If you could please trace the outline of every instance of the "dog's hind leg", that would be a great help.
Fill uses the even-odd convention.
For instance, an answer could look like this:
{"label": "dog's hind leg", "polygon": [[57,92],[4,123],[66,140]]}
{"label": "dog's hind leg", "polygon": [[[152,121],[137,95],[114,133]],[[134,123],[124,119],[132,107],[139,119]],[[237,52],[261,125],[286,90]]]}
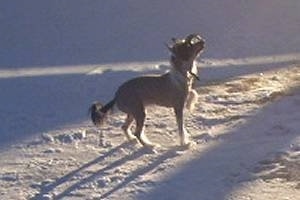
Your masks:
{"label": "dog's hind leg", "polygon": [[134,121],[134,117],[132,115],[128,114],[127,113],[127,117],[125,121],[125,122],[122,127],[121,127],[125,134],[125,135],[129,141],[135,140],[136,138],[132,133],[130,129],[133,121]]}
{"label": "dog's hind leg", "polygon": [[180,138],[180,143],[182,146],[189,145],[190,143],[187,136],[187,133],[184,127],[183,120],[183,107],[179,107],[181,108],[175,108],[176,119],[178,127],[179,134]]}
{"label": "dog's hind leg", "polygon": [[136,121],[136,129],[134,134],[142,145],[146,147],[152,147],[154,146],[148,139],[144,134],[144,129],[145,115],[146,117],[145,111],[142,105],[142,109],[135,113],[134,117]]}

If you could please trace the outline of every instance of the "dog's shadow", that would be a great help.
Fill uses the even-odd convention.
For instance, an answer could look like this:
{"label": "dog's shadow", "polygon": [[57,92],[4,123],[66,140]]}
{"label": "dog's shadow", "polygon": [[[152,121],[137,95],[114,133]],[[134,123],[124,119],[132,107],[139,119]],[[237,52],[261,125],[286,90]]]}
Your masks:
{"label": "dog's shadow", "polygon": [[[88,183],[93,182],[99,178],[104,176],[107,171],[115,169],[133,160],[137,160],[145,155],[150,153],[154,153],[153,151],[149,151],[147,148],[137,147],[138,149],[133,151],[132,153],[118,159],[105,166],[97,171],[73,184],[54,196],[53,199],[61,199],[67,196],[71,195],[72,192],[77,190],[81,188]],[[118,152],[122,149],[127,148],[131,149],[132,145],[134,145],[134,142],[125,142],[113,148],[104,154],[78,168],[59,178],[52,183],[46,184],[45,186],[41,186],[40,192],[30,199],[35,200],[43,199],[43,196],[47,194],[52,193],[59,187],[70,182],[74,177],[79,174],[86,169],[100,162],[104,161],[104,159]],[[111,195],[115,192],[121,189],[139,177],[153,170],[166,160],[175,157],[179,155],[176,148],[168,150],[165,150],[161,153],[155,153],[157,155],[151,162],[138,168],[130,173],[124,177],[122,181],[112,188],[102,194],[100,198],[103,199]]]}

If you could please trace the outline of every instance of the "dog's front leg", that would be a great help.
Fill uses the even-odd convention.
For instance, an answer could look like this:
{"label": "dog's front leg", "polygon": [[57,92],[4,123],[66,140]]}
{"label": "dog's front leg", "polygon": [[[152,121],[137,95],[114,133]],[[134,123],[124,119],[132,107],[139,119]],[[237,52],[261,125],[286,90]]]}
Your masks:
{"label": "dog's front leg", "polygon": [[198,94],[196,90],[192,89],[190,89],[186,102],[186,106],[188,110],[192,112],[193,111],[198,100]]}
{"label": "dog's front leg", "polygon": [[176,117],[180,139],[180,143],[183,147],[184,146],[189,144],[189,141],[187,137],[187,133],[184,127],[183,120],[183,106],[182,106],[178,108],[174,108]]}

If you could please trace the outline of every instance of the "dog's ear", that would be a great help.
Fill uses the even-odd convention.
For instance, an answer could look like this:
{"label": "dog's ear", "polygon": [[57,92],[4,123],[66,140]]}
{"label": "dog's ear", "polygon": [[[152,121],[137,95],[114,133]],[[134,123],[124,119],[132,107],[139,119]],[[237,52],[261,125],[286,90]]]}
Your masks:
{"label": "dog's ear", "polygon": [[172,53],[175,53],[173,51],[173,47],[166,43],[164,43],[168,50]]}
{"label": "dog's ear", "polygon": [[165,45],[171,53],[174,53],[174,51],[177,45],[178,46],[180,44],[186,43],[186,40],[184,39],[180,39],[173,37],[172,36],[171,40],[173,43],[173,45],[172,46],[166,43],[165,44]]}
{"label": "dog's ear", "polygon": [[172,37],[171,40],[174,41],[172,42],[176,44],[182,42],[182,40]]}

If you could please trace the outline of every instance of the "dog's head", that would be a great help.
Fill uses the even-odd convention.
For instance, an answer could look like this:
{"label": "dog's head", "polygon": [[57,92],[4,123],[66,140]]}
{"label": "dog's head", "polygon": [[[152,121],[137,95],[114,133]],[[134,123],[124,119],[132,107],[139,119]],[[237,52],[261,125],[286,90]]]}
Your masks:
{"label": "dog's head", "polygon": [[[178,39],[172,38],[173,44],[174,45],[167,45],[167,46],[170,51],[172,55],[172,61],[176,63],[175,66],[177,67],[181,66],[177,70],[181,71],[182,73],[186,72],[190,72],[190,74],[194,77],[198,79],[197,75],[193,73],[192,72],[192,66],[194,61],[200,54],[203,50],[205,45],[205,40],[198,34],[191,34],[182,39]],[[185,64],[182,63],[187,63]]]}
{"label": "dog's head", "polygon": [[199,54],[200,56],[201,51],[204,49],[205,41],[199,34],[191,34],[189,35],[183,39],[178,39],[172,38],[173,44],[174,45],[168,45],[168,48],[172,54],[172,55],[181,60],[185,61],[194,60]]}

